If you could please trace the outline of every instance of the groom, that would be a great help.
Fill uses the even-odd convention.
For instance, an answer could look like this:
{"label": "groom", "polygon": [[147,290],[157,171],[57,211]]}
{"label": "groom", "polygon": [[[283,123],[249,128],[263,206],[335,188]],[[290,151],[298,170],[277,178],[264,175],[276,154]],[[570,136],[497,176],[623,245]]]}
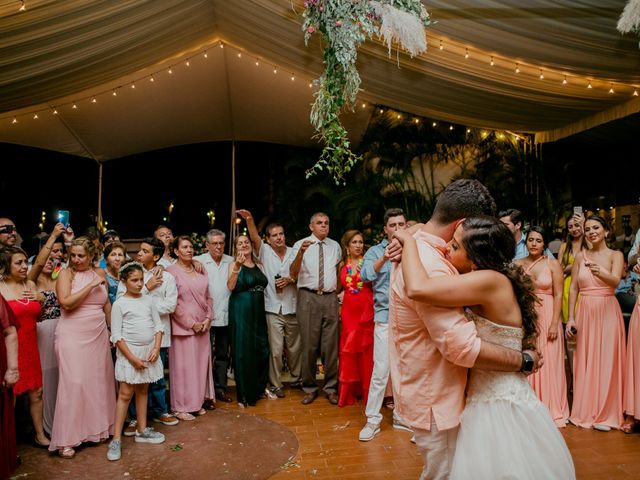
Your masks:
{"label": "groom", "polygon": [[[390,362],[396,408],[400,417],[413,429],[417,446],[424,460],[424,467],[420,480],[448,479],[455,450],[458,428],[465,403],[465,391],[468,369],[472,367],[500,371],[533,371],[537,354],[529,351],[520,352],[482,341],[477,335],[474,323],[467,319],[462,308],[444,308],[410,300],[405,294],[402,270],[397,268],[392,278],[390,297]],[[452,239],[454,231],[464,218],[481,215],[495,215],[495,202],[486,187],[476,180],[462,179],[449,184],[439,195],[431,219],[414,233],[422,262],[429,276],[452,275],[457,273],[444,257],[445,244]],[[393,251],[395,243],[387,247]]]}

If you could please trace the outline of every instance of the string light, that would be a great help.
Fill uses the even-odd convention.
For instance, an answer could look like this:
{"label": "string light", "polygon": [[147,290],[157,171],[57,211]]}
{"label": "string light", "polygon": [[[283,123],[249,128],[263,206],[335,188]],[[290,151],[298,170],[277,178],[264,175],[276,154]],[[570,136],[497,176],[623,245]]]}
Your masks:
{"label": "string light", "polygon": [[566,76],[565,74],[563,81],[562,82],[563,85],[567,85],[568,83]]}
{"label": "string light", "polygon": [[492,55],[490,61],[490,66],[494,66],[495,62],[494,64],[494,58]]}
{"label": "string light", "polygon": [[274,67],[273,72],[275,74],[277,74],[277,69],[278,68]]}
{"label": "string light", "polygon": [[154,76],[152,74],[150,77],[150,82],[155,82]]}
{"label": "string light", "polygon": [[414,123],[419,124],[420,122],[420,121],[417,117],[415,120],[414,118]]}
{"label": "string light", "polygon": [[309,82],[308,87],[311,88],[313,87],[313,83],[311,82]]}
{"label": "string light", "polygon": [[401,115],[399,114],[397,114],[397,119],[401,119]]}
{"label": "string light", "polygon": [[57,109],[54,109],[52,113],[54,114],[52,115],[58,115],[58,113]]}
{"label": "string light", "polygon": [[540,70],[539,79],[543,80],[544,79],[544,75],[542,70]]}
{"label": "string light", "polygon": [[437,126],[437,122],[434,121],[432,124],[432,127],[436,127]]}
{"label": "string light", "polygon": [[256,59],[255,65],[257,66],[255,67],[258,67],[260,63],[259,64],[259,60]]}
{"label": "string light", "polygon": [[638,94],[638,90],[636,89],[635,91],[634,89],[633,96],[636,96],[637,98]]}
{"label": "string light", "polygon": [[588,89],[592,89],[592,86],[591,81],[589,81],[587,87]]}
{"label": "string light", "polygon": [[466,48],[465,53],[465,59],[468,59],[469,57],[469,52],[468,48]]}
{"label": "string light", "polygon": [[466,132],[467,134],[471,133],[471,129],[467,128]]}
{"label": "string light", "polygon": [[132,89],[135,89],[136,88],[135,83],[132,83],[131,86]]}
{"label": "string light", "polygon": [[91,102],[95,104],[96,102],[97,104],[97,101],[95,97],[93,97],[91,101]]}
{"label": "string light", "polygon": [[615,92],[612,84],[608,92],[610,94],[614,94]]}
{"label": "string light", "polygon": [[203,56],[206,60],[208,58],[208,54],[205,50],[205,54],[204,52]]}
{"label": "string light", "polygon": [[362,108],[364,108],[366,107],[366,103],[362,103],[361,107],[362,105]]}
{"label": "string light", "polygon": [[443,51],[444,49],[443,41],[441,39],[440,41],[439,50]]}
{"label": "string light", "polygon": [[516,74],[520,73],[520,70],[519,65],[517,62],[515,68],[515,72]]}
{"label": "string light", "polygon": [[74,103],[73,102],[72,109],[77,109],[77,105]]}
{"label": "string light", "polygon": [[112,95],[112,96],[116,97],[114,96],[117,96],[117,94],[116,90],[113,90]]}
{"label": "string light", "polygon": [[384,113],[384,110],[383,109],[379,109],[379,113],[382,114]]}
{"label": "string light", "polygon": [[34,114],[33,118],[34,120],[39,118],[37,113],[35,114]]}
{"label": "string light", "polygon": [[449,130],[451,131],[455,128],[452,126],[453,125],[449,126]]}
{"label": "string light", "polygon": [[11,123],[13,124],[17,124],[18,122],[19,121],[15,118],[14,117]]}
{"label": "string light", "polygon": [[295,79],[295,77],[292,73],[291,80],[292,81],[296,80]]}
{"label": "string light", "polygon": [[242,56],[241,52],[238,52],[237,55],[238,58],[242,58]]}
{"label": "string light", "polygon": [[224,44],[222,43],[220,43],[220,48],[223,49],[224,48]]}
{"label": "string light", "polygon": [[189,67],[190,67],[190,62],[188,59],[185,63],[186,66]]}

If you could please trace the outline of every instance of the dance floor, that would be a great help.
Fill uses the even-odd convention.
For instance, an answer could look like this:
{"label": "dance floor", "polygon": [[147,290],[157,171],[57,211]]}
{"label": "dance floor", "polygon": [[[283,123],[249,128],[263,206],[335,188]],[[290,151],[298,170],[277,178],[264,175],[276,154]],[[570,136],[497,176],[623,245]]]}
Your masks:
{"label": "dance floor", "polygon": [[[192,422],[184,422],[174,427],[158,427],[167,435],[167,442],[161,446],[137,445],[127,438],[123,450],[123,459],[114,466],[106,460],[106,445],[85,448],[79,452],[76,459],[68,461],[26,445],[19,447],[25,463],[16,471],[17,479],[42,478],[52,479],[87,478],[147,478],[155,480],[174,478],[176,469],[191,479],[208,478],[250,479],[267,478],[274,470],[264,460],[267,447],[277,446],[280,469],[272,478],[277,480],[292,479],[417,479],[423,464],[407,432],[395,430],[391,427],[391,411],[385,408],[381,433],[372,442],[358,442],[358,433],[364,422],[363,405],[340,408],[332,405],[322,396],[309,406],[301,405],[302,392],[288,389],[284,399],[259,401],[258,406],[243,409],[234,404],[218,404],[218,411],[210,413]],[[627,435],[616,431],[605,433],[568,426],[563,432],[574,458],[578,480],[640,479],[640,434]],[[219,420],[230,413],[260,417],[242,424],[264,425],[264,430],[252,428],[244,432],[234,432],[233,445],[207,447],[199,442],[196,456],[190,455],[198,438],[227,435]],[[163,460],[173,466],[168,470],[152,460],[154,455],[138,455],[134,453],[160,448]],[[300,444],[296,455],[289,432],[272,427],[271,422],[285,426],[295,434]],[[224,471],[224,465],[239,461],[245,464],[243,468]],[[75,468],[81,461],[84,466],[80,474]],[[202,471],[215,472],[215,476],[203,476]],[[146,469],[140,458],[147,458]],[[201,431],[200,437],[193,436],[195,431]],[[225,422],[226,429],[235,428]],[[183,448],[174,450],[181,443]]]}

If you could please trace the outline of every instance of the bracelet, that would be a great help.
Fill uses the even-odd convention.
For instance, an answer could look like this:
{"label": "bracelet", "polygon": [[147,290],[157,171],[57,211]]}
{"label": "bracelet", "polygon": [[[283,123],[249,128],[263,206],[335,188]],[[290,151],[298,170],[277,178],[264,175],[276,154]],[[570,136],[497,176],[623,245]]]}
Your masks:
{"label": "bracelet", "polygon": [[234,274],[238,274],[240,271],[240,269],[236,270],[232,269],[232,273]]}

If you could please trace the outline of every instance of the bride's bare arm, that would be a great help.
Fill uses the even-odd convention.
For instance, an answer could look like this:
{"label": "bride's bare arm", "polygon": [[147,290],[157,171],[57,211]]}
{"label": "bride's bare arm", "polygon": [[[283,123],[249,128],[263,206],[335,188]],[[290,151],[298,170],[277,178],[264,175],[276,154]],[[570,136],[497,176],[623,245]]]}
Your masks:
{"label": "bride's bare arm", "polygon": [[490,295],[500,284],[503,276],[497,272],[486,270],[470,272],[466,274],[455,276],[445,276],[429,277],[421,262],[415,239],[411,236],[405,236],[401,266],[407,295],[410,299],[442,307],[457,307],[483,304],[489,299]]}

